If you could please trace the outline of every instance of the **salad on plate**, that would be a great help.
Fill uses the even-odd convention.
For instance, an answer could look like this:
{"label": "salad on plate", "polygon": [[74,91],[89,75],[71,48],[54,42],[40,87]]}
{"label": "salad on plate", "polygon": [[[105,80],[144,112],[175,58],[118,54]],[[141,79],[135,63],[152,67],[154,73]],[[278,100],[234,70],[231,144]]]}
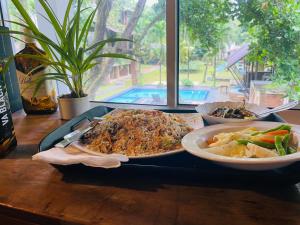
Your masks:
{"label": "salad on plate", "polygon": [[298,148],[298,141],[294,134],[290,125],[283,124],[277,127],[271,129],[265,130],[260,130],[254,127],[250,127],[239,131],[233,132],[222,132],[217,134],[210,138],[206,142],[206,151],[212,153],[219,155],[238,158],[265,158],[283,156],[296,153],[299,149]]}

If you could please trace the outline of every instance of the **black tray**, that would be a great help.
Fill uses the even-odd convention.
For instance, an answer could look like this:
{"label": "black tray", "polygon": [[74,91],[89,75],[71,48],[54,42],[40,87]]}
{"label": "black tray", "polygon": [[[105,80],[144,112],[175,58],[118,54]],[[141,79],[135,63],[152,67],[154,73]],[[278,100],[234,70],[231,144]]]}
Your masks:
{"label": "black tray", "polygon": [[[88,167],[81,164],[66,166],[54,166],[64,173],[73,173],[76,169],[76,174],[80,173],[89,174],[100,173],[103,177],[107,176],[111,178],[114,177],[117,179],[123,178],[124,176],[129,177],[142,176],[142,177],[155,175],[157,177],[162,177],[165,179],[171,179],[180,177],[182,181],[187,180],[201,179],[202,181],[239,182],[243,182],[268,184],[292,184],[300,182],[300,163],[295,163],[287,167],[280,169],[265,171],[245,171],[227,168],[215,164],[209,161],[195,157],[186,152],[156,158],[142,159],[135,159],[123,164],[120,168],[107,170],[105,169]],[[44,151],[52,147],[61,140],[63,136],[71,132],[80,124],[87,120],[91,120],[95,117],[101,117],[114,109],[111,108],[100,106],[92,109],[83,114],[82,115],[71,120],[49,134],[39,143],[39,151]],[[283,122],[285,121],[277,114],[273,114],[266,118],[266,121]],[[161,110],[165,112],[178,113],[193,113],[197,111],[193,110]],[[209,125],[204,121],[206,126]]]}

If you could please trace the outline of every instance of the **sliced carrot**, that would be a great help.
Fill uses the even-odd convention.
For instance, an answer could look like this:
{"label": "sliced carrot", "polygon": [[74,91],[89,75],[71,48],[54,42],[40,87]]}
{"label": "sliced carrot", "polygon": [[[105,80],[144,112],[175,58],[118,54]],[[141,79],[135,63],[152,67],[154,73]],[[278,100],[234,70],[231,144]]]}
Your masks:
{"label": "sliced carrot", "polygon": [[289,131],[287,130],[275,130],[277,131],[272,131],[265,134],[268,135],[277,136],[280,135],[285,135],[289,133]]}
{"label": "sliced carrot", "polygon": [[275,139],[274,136],[269,135],[265,135],[260,137],[259,136],[258,140],[264,142],[274,144],[275,143]]}
{"label": "sliced carrot", "polygon": [[208,139],[207,142],[208,145],[212,144],[218,141],[217,138],[214,138],[212,137]]}

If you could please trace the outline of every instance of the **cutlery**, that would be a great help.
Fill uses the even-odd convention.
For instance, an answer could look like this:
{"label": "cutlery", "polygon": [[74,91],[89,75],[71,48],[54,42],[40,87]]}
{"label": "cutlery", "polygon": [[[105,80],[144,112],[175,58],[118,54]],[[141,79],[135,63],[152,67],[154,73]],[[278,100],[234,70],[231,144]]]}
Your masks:
{"label": "cutlery", "polygon": [[72,143],[79,140],[83,134],[84,134],[90,130],[98,123],[104,119],[102,118],[96,117],[86,126],[84,126],[73,131],[74,132],[69,133],[62,138],[64,139],[53,146],[60,148],[64,148],[71,144]]}
{"label": "cutlery", "polygon": [[274,113],[282,111],[287,110],[294,107],[298,105],[300,103],[297,101],[293,101],[291,102],[290,102],[286,104],[284,104],[280,106],[276,107],[272,109],[267,110],[257,114],[255,115],[259,118],[266,116],[267,114]]}

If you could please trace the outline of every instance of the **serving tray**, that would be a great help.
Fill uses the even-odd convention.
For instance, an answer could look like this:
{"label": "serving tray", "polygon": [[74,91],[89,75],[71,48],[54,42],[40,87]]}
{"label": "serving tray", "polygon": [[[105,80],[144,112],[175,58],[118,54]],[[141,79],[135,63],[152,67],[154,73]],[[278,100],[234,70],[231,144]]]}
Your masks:
{"label": "serving tray", "polygon": [[[121,168],[107,170],[105,169],[88,167],[81,164],[66,166],[54,166],[64,173],[74,173],[88,174],[92,174],[96,173],[102,176],[102,178],[107,177],[111,179],[121,179],[125,176],[130,177],[138,176],[142,178],[146,176],[154,176],[158,179],[159,177],[165,181],[172,181],[180,179],[181,182],[206,182],[230,182],[257,184],[294,184],[300,182],[300,163],[298,162],[281,169],[265,171],[244,171],[227,168],[217,165],[209,161],[194,157],[186,152],[175,154],[157,158],[133,159],[126,163],[122,163]],[[113,110],[113,108],[98,106],[69,121],[46,136],[39,144],[39,151],[44,151],[49,149],[54,146],[57,142],[61,141],[63,136],[71,132],[81,124],[91,120],[95,117],[101,117]],[[272,114],[266,118],[266,121],[281,122],[285,122],[281,117],[276,114]],[[195,110],[160,110],[169,113],[195,113]],[[208,126],[205,120],[204,125]]]}

